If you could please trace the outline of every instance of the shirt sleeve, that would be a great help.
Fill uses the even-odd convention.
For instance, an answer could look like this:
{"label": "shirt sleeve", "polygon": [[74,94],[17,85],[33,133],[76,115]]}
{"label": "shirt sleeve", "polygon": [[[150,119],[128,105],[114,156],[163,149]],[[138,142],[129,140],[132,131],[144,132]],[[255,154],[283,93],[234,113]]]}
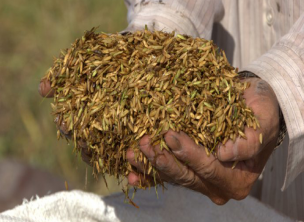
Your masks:
{"label": "shirt sleeve", "polygon": [[195,37],[202,37],[207,39],[211,38],[212,27],[214,22],[220,20],[224,13],[223,6],[221,0],[125,0],[125,3],[128,9],[128,19],[129,25],[125,31],[143,30],[146,24],[150,30],[160,30],[168,32],[174,31],[180,34],[184,34]]}
{"label": "shirt sleeve", "polygon": [[304,171],[304,79],[304,63],[303,59],[304,51],[304,15],[302,14],[301,16],[286,35],[281,38],[269,51],[257,59],[244,69],[257,75],[269,83],[273,89],[276,95],[283,113],[289,137],[289,145],[285,178],[282,190],[285,190],[290,183],[302,172]]}

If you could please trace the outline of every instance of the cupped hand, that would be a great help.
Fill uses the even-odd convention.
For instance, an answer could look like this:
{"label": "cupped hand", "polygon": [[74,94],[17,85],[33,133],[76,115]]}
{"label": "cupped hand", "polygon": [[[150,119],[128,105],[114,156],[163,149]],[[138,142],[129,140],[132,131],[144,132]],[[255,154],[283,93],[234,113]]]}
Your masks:
{"label": "cupped hand", "polygon": [[[229,141],[224,145],[220,145],[216,151],[216,156],[213,155],[207,156],[204,147],[198,145],[188,136],[182,132],[174,132],[170,129],[164,136],[165,142],[171,150],[171,153],[164,149],[162,151],[159,146],[152,146],[148,135],[144,136],[139,143],[139,148],[151,162],[154,167],[159,171],[159,176],[158,180],[177,184],[204,194],[217,204],[224,204],[230,199],[234,199],[239,200],[245,198],[249,193],[253,184],[261,173],[269,157],[276,145],[279,131],[279,106],[275,95],[270,86],[263,80],[256,78],[245,79],[252,84],[245,92],[244,96],[247,106],[251,107],[261,126],[256,131],[251,128],[245,128],[245,134],[248,139],[237,138],[235,142]],[[128,161],[137,168],[139,173],[130,173],[128,177],[129,184],[136,186],[141,183],[153,183],[151,176],[143,176],[146,170],[141,162],[136,162],[134,158],[134,154],[132,150],[128,150],[127,155]],[[263,138],[262,144],[260,143],[259,136],[262,132]],[[233,170],[232,168],[234,161],[239,161]]]}
{"label": "cupped hand", "polygon": [[[52,89],[50,81],[49,82],[46,78],[42,78],[44,79],[41,79],[38,89],[39,93],[42,97],[48,98],[52,98],[54,95],[54,89]],[[87,149],[87,145],[85,141],[77,141],[78,145],[79,148],[80,146],[81,152],[81,156],[84,162],[85,162],[90,165],[92,164],[90,163],[91,157],[91,152]],[[70,139],[72,134],[72,131],[69,131],[67,126],[66,126],[65,122],[63,122],[59,125],[57,124],[58,129],[60,130],[61,134]]]}

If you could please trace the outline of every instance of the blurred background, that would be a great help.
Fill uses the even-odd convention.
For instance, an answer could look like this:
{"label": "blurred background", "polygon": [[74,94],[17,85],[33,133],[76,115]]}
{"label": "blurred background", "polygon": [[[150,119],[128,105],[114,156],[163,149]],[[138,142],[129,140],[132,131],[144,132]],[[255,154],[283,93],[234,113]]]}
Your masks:
{"label": "blurred background", "polygon": [[53,62],[53,58],[59,55],[60,49],[68,48],[75,39],[81,37],[85,31],[97,26],[99,31],[111,33],[118,32],[124,29],[127,24],[126,18],[127,12],[123,0],[54,0],[50,1],[32,0],[1,0],[0,9],[0,65],[1,69],[0,78],[0,205],[0,212],[22,203],[23,198],[29,199],[37,194],[41,196],[61,190],[65,190],[65,180],[70,189],[80,189],[105,195],[121,190],[113,178],[107,178],[109,188],[107,189],[101,177],[98,181],[92,178],[92,171],[81,159],[79,155],[72,153],[73,145],[68,145],[65,140],[56,141],[56,128],[51,115],[50,99],[43,100],[38,93],[38,86],[40,79]]}

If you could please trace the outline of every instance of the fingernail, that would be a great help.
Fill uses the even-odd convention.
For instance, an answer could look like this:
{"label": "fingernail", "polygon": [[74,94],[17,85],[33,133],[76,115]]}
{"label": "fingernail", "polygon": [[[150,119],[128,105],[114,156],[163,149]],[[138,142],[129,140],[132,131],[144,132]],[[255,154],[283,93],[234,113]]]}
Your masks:
{"label": "fingernail", "polygon": [[182,146],[181,148],[181,144],[179,140],[179,139],[172,135],[171,137],[172,137],[174,145],[171,147],[170,146],[171,149],[176,151],[181,150]]}

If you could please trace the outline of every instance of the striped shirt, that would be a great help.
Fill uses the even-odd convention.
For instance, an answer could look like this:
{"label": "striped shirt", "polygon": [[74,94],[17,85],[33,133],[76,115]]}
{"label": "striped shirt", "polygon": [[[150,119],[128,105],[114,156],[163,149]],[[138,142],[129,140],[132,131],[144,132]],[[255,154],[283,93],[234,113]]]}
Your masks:
{"label": "striped shirt", "polygon": [[214,40],[217,45],[224,50],[229,61],[240,70],[250,71],[268,82],[274,90],[283,113],[287,128],[288,135],[280,148],[275,151],[268,161],[263,174],[263,180],[257,183],[259,198],[280,211],[295,218],[304,220],[304,161],[304,39],[304,0],[183,0],[125,0],[128,10],[128,19],[129,25],[126,30],[131,30],[143,29],[146,24],[150,28],[169,32],[174,31],[178,33]]}

